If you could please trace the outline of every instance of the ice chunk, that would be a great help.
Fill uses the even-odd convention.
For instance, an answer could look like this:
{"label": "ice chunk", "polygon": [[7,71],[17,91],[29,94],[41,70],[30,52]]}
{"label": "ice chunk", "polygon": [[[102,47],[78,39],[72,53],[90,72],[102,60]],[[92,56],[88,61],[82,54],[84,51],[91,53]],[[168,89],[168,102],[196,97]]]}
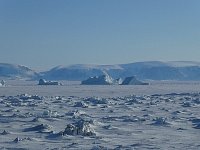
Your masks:
{"label": "ice chunk", "polygon": [[87,136],[91,136],[95,135],[95,133],[91,126],[90,122],[88,121],[81,120],[73,124],[68,124],[63,133],[65,136],[65,134],[70,135],[78,135]]}
{"label": "ice chunk", "polygon": [[5,86],[5,82],[6,81],[2,80],[1,79],[0,86]]}

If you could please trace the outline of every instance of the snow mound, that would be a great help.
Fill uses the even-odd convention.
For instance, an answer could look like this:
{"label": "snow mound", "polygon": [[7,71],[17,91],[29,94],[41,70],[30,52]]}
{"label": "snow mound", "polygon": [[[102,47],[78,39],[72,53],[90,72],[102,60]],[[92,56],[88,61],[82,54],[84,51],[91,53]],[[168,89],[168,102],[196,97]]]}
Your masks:
{"label": "snow mound", "polygon": [[171,124],[167,122],[167,118],[162,117],[158,117],[152,120],[155,121],[152,125],[162,126],[166,126]]}
{"label": "snow mound", "polygon": [[194,126],[193,128],[198,129],[200,129],[200,118],[195,118],[191,120]]}
{"label": "snow mound", "polygon": [[93,105],[102,104],[108,104],[109,103],[107,99],[98,97],[89,97],[91,98],[86,98],[84,101]]}
{"label": "snow mound", "polygon": [[91,150],[107,150],[109,149],[105,147],[100,145],[95,145],[97,146],[93,146]]}
{"label": "snow mound", "polygon": [[42,132],[40,133],[52,132],[50,130],[52,127],[50,125],[46,124],[39,124],[41,125],[36,125],[36,126],[24,129],[24,132],[28,132],[33,131]]}

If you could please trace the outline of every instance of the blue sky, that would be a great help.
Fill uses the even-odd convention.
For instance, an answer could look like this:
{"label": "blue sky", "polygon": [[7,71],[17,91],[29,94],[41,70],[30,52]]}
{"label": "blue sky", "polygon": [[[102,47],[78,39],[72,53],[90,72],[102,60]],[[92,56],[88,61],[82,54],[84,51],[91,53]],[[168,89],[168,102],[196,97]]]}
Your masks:
{"label": "blue sky", "polygon": [[13,63],[26,65],[35,69],[44,69],[53,67],[59,65],[65,65],[81,63],[86,64],[114,64],[127,63],[139,61],[158,60],[166,61],[171,60],[183,60],[200,61],[200,0],[0,0],[0,58],[1,62]]}

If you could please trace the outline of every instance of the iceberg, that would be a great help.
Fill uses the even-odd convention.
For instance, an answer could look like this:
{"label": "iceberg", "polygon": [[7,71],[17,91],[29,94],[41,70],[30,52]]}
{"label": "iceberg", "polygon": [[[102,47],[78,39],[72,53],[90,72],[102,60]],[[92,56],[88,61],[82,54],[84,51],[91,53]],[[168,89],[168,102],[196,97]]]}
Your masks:
{"label": "iceberg", "polygon": [[105,75],[97,76],[88,78],[88,79],[81,82],[82,85],[112,85],[114,81],[113,78],[106,74]]}
{"label": "iceberg", "polygon": [[5,82],[6,81],[2,80],[1,79],[0,86],[5,86]]}
{"label": "iceberg", "polygon": [[47,81],[44,79],[40,79],[38,85],[63,85],[59,82],[55,81]]}

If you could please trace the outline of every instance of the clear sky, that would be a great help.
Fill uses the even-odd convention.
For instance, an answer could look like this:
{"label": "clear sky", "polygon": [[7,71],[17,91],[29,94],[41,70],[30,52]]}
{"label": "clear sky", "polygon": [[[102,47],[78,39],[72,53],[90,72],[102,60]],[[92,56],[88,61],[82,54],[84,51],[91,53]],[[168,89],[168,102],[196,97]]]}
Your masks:
{"label": "clear sky", "polygon": [[35,69],[48,69],[57,65],[82,64],[112,64],[129,63],[138,61],[159,60],[167,61],[170,60],[183,60],[200,61],[200,0],[0,0],[0,62],[5,62],[25,65]]}

